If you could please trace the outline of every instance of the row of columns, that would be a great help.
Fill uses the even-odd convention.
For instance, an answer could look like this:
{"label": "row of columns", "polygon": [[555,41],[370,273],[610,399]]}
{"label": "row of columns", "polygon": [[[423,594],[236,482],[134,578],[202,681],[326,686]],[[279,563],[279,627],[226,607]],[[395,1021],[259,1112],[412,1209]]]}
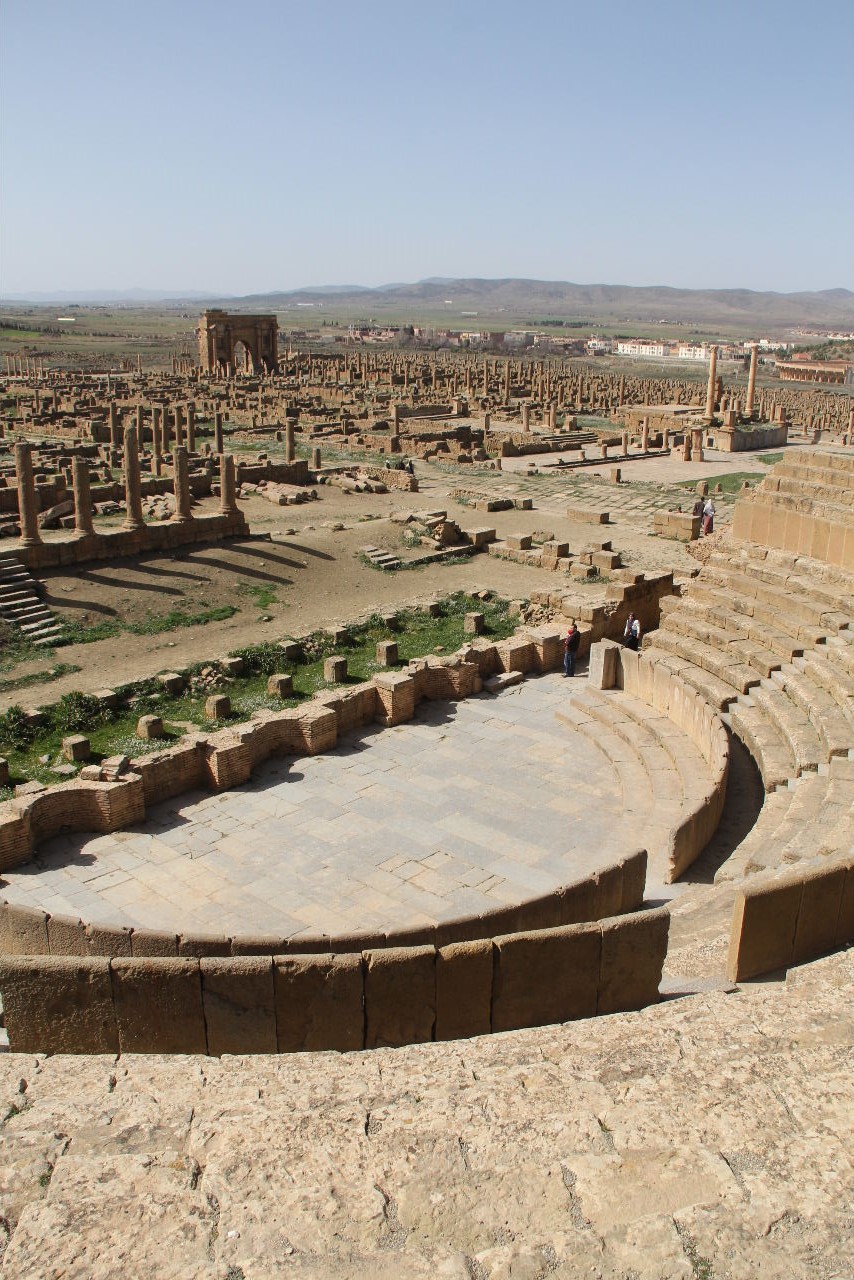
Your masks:
{"label": "row of columns", "polygon": [[[15,459],[21,540],[24,547],[42,545],[42,539],[38,522],[38,503],[32,463],[32,448],[29,442],[20,441],[15,444]],[[136,426],[127,426],[124,435],[124,459],[123,474],[127,510],[123,529],[133,531],[147,527],[143,514],[137,431]],[[82,536],[95,534],[89,465],[85,459],[75,455],[72,461],[72,483],[75,513],[75,531]],[[182,523],[192,519],[188,449],[184,446],[176,446],[173,456],[175,511],[174,522]],[[223,515],[233,515],[237,512],[235,463],[232,454],[220,453],[220,510]]]}

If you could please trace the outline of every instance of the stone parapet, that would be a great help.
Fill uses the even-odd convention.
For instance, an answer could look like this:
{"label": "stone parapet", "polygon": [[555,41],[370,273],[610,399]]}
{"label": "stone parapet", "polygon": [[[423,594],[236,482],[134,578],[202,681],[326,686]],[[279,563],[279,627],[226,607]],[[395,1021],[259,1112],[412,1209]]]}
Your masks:
{"label": "stone parapet", "polygon": [[153,958],[5,955],[0,960],[0,989],[11,1050],[24,1052],[213,1054],[363,1049],[408,1044],[546,1024],[645,1006],[656,1001],[667,944],[669,913],[661,908],[630,916],[488,938],[456,947],[424,945],[342,954],[243,957],[218,960],[187,956]]}

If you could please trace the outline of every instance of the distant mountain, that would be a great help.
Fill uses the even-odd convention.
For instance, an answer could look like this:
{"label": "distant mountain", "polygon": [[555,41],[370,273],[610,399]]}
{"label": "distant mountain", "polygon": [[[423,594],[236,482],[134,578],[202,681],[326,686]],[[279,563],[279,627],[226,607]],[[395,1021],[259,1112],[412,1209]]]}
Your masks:
{"label": "distant mountain", "polygon": [[351,285],[314,286],[288,291],[274,291],[237,297],[196,291],[168,292],[141,289],[71,292],[7,296],[1,301],[93,305],[122,303],[213,306],[256,311],[287,311],[300,306],[314,306],[337,318],[371,317],[416,320],[424,316],[446,315],[449,325],[459,320],[462,312],[473,312],[496,327],[532,325],[545,318],[627,325],[666,322],[701,326],[736,325],[759,330],[807,325],[854,328],[854,292],[843,288],[793,293],[761,292],[744,289],[696,290],[661,286],[583,285],[562,281],[434,277],[413,283],[397,283],[374,287]]}
{"label": "distant mountain", "polygon": [[131,303],[184,302],[202,302],[217,298],[222,301],[230,301],[229,298],[208,292],[170,292],[137,288],[124,290],[97,290],[41,292],[35,292],[23,294],[5,294],[0,297],[0,303],[24,303],[47,304],[54,303],[90,305]]}
{"label": "distant mountain", "polygon": [[602,284],[581,285],[568,282],[519,279],[433,279],[369,289],[305,289],[256,295],[232,300],[233,305],[279,310],[310,303],[332,309],[370,308],[371,315],[411,310],[414,318],[419,308],[446,310],[449,320],[463,309],[486,316],[576,318],[653,322],[743,323],[750,320],[760,326],[812,324],[854,326],[854,292],[839,288],[820,291],[791,293],[761,292],[743,289],[696,290],[657,286],[640,287]]}

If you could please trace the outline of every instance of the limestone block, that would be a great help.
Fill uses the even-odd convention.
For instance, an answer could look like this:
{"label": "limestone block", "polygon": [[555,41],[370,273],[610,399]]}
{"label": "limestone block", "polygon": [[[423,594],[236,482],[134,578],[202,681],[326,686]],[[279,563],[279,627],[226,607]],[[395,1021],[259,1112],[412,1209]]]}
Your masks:
{"label": "limestone block", "polygon": [[533,540],[531,535],[521,535],[511,534],[506,537],[505,541],[508,548],[512,550],[527,550],[531,549]]}
{"label": "limestone block", "polygon": [[204,1014],[207,1033],[207,1050],[210,1055],[257,1053],[276,1053],[277,1047],[273,963],[271,956],[254,956],[205,958],[200,961]]}
{"label": "limestone block", "polygon": [[185,684],[184,677],[178,673],[171,672],[167,673],[163,673],[157,676],[159,682],[170,696],[174,696],[182,692]]}
{"label": "limestone block", "polygon": [[207,720],[216,720],[225,719],[229,717],[231,713],[231,698],[227,695],[219,694],[215,694],[208,697],[205,702],[204,713]]}
{"label": "limestone block", "polygon": [[365,967],[365,1048],[390,1047],[429,1041],[434,1038],[436,1017],[436,948],[427,946],[366,951],[364,955]]}
{"label": "limestone block", "polygon": [[364,1048],[364,1018],[363,1009],[364,989],[362,955],[303,954],[274,957],[274,972],[277,1042],[279,1052],[326,1050],[349,1051]]}
{"label": "limestone block", "polygon": [[10,777],[8,761],[4,758],[0,756],[0,786],[7,786],[9,783]]}
{"label": "limestone block", "polygon": [[468,531],[467,535],[468,539],[473,546],[478,547],[486,546],[496,541],[497,534],[495,528],[482,527]]}
{"label": "limestone block", "polygon": [[470,612],[465,615],[464,622],[464,634],[481,635],[485,629],[485,618],[483,614],[479,612]]}
{"label": "limestone block", "polygon": [[89,954],[85,932],[85,927],[79,918],[59,914],[48,916],[47,927],[50,954],[55,955],[76,956]]}
{"label": "limestone block", "polygon": [[347,658],[342,656],[332,656],[325,659],[323,668],[324,680],[329,683],[342,683],[346,681],[348,672],[347,669]]}
{"label": "limestone block", "polygon": [[131,956],[131,929],[126,926],[113,926],[91,923],[85,926],[86,947],[89,955],[109,956]]}
{"label": "limestone block", "polygon": [[590,648],[588,675],[590,688],[607,689],[615,688],[617,684],[618,666],[620,654],[620,646],[616,642],[606,639],[592,644]]}
{"label": "limestone block", "polygon": [[62,754],[64,759],[74,762],[88,760],[91,753],[90,740],[84,735],[77,734],[68,736],[62,739]]}
{"label": "limestone block", "polygon": [[291,640],[286,640],[279,643],[279,647],[285,660],[293,662],[298,662],[302,655],[302,647],[297,641]]}
{"label": "limestone block", "polygon": [[233,676],[238,676],[243,674],[245,665],[244,661],[241,657],[231,656],[220,660],[219,665],[221,669],[226,675]]}
{"label": "limestone block", "polygon": [[0,959],[0,989],[3,995],[4,1019],[12,1051],[81,1054],[115,1054],[119,1048],[108,959],[93,957],[23,956]]}
{"label": "limestone block", "polygon": [[431,617],[437,617],[441,616],[442,610],[441,603],[437,601],[429,602],[424,606],[424,611]]}
{"label": "limestone block", "polygon": [[491,1029],[491,1007],[493,960],[493,948],[491,938],[477,941],[454,943],[439,949],[436,954],[436,1040],[449,1040],[490,1033]]}
{"label": "limestone block", "polygon": [[387,726],[403,723],[411,719],[414,714],[416,689],[416,681],[411,675],[404,673],[383,673],[373,677],[373,683],[376,690],[378,701],[382,709],[377,718]]}
{"label": "limestone block", "polygon": [[280,673],[274,673],[268,678],[267,685],[267,691],[268,695],[284,699],[293,696],[293,679],[290,674]]}
{"label": "limestone block", "polygon": [[802,882],[796,878],[751,887],[738,893],[734,904],[727,962],[727,975],[731,981],[738,981],[786,967],[792,963],[795,935],[802,894]]}
{"label": "limestone block", "polygon": [[131,952],[134,957],[145,957],[176,956],[178,952],[178,939],[176,934],[161,933],[157,931],[139,928],[133,928],[131,936]]}
{"label": "limestone block", "polygon": [[162,1053],[205,1054],[207,1048],[202,998],[200,961],[193,958],[121,958],[110,960],[110,970],[120,1049],[122,1053]]}
{"label": "limestone block", "polygon": [[16,906],[3,902],[0,906],[0,955],[49,954],[49,943],[47,925],[47,917],[44,912],[25,907]]}
{"label": "limestone block", "polygon": [[178,955],[190,957],[222,956],[231,954],[231,939],[221,934],[188,933],[180,936],[178,940]]}
{"label": "limestone block", "polygon": [[621,567],[621,559],[620,554],[610,551],[595,551],[592,556],[593,567],[602,572],[607,572]]}
{"label": "limestone block", "polygon": [[136,736],[141,739],[149,740],[163,738],[165,734],[163,721],[161,717],[156,715],[145,715],[139,718],[136,729]]}
{"label": "limestone block", "polygon": [[570,575],[575,578],[582,580],[589,579],[595,577],[597,571],[592,564],[587,564],[580,560],[572,562],[570,566]]}
{"label": "limestone block", "polygon": [[602,949],[597,1013],[604,1014],[639,1009],[658,1000],[659,985],[667,949],[670,917],[667,907],[601,921]]}
{"label": "limestone block", "polygon": [[622,905],[623,883],[623,870],[622,863],[617,863],[598,870],[593,877],[596,887],[596,906],[594,919],[598,920],[618,915]]}
{"label": "limestone block", "polygon": [[398,655],[398,646],[397,641],[387,640],[378,642],[376,649],[376,661],[377,665],[385,667],[392,667],[396,666],[399,660]]}
{"label": "limestone block", "polygon": [[798,964],[828,953],[834,949],[840,909],[847,869],[842,865],[820,868],[805,875],[802,881],[802,895],[794,941],[793,962]]}
{"label": "limestone block", "polygon": [[591,1017],[596,1013],[601,951],[601,932],[598,924],[582,924],[555,929],[507,935],[493,939],[496,951],[493,985],[493,1032],[562,1022],[576,1018]]}
{"label": "limestone block", "polygon": [[622,862],[622,896],[620,912],[623,913],[637,910],[644,900],[648,855],[646,850],[642,850],[627,856]]}

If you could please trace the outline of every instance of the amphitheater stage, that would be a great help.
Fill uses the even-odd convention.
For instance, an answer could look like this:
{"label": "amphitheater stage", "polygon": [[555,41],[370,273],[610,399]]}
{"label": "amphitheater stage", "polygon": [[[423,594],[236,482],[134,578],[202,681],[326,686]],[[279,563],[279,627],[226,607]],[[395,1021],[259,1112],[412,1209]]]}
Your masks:
{"label": "amphitheater stage", "polygon": [[4,875],[0,887],[7,901],[98,923],[187,933],[276,934],[287,937],[409,928],[487,912],[535,899],[645,846],[645,834],[677,784],[662,767],[646,772],[645,751],[610,736],[601,725],[581,732],[565,713],[584,704],[587,679],[547,675],[504,690],[454,703],[421,703],[414,721],[389,729],[370,728],[352,732],[330,754],[267,761],[244,788],[220,794],[190,792],[151,808],[144,824],[109,835],[67,834],[44,843],[31,862]]}

